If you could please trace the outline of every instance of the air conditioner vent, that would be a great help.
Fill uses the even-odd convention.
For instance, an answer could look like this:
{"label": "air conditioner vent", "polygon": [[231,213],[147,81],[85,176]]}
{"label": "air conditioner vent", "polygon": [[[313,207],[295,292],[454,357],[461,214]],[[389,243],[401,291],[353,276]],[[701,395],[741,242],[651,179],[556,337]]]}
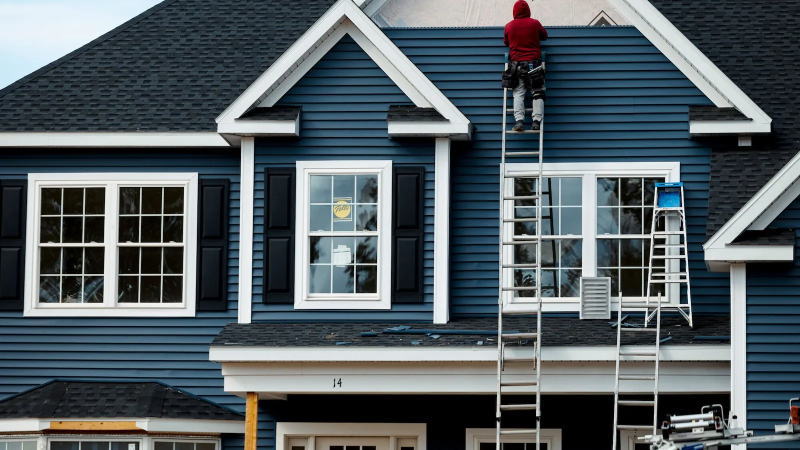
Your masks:
{"label": "air conditioner vent", "polygon": [[603,319],[608,320],[611,316],[611,281],[609,277],[581,277],[581,289],[580,319]]}

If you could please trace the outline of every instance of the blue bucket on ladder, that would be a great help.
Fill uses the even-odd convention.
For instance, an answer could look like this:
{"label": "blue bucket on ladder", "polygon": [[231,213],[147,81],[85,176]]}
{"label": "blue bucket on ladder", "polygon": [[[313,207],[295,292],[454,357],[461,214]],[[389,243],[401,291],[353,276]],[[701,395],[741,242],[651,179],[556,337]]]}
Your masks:
{"label": "blue bucket on ladder", "polygon": [[681,189],[683,186],[683,182],[673,182],[669,183],[656,183],[657,201],[657,207],[664,208],[674,208],[681,207]]}

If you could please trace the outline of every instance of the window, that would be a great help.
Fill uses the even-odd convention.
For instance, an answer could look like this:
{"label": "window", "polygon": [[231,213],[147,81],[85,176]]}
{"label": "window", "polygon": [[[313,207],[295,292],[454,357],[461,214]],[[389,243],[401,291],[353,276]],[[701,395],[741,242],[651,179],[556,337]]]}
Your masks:
{"label": "window", "polygon": [[155,440],[153,446],[153,450],[216,450],[216,442],[200,441],[184,441],[162,440]]}
{"label": "window", "polygon": [[296,259],[300,265],[297,269],[299,286],[296,307],[327,309],[386,309],[390,307],[389,290],[389,266],[391,246],[391,162],[371,161],[332,162],[298,162],[298,207],[297,236],[301,243],[297,248],[300,253]]}
{"label": "window", "polygon": [[316,423],[294,422],[278,422],[276,428],[276,450],[305,450],[311,448],[319,450],[412,450],[426,448],[426,425],[417,423],[412,424],[404,423]]}
{"label": "window", "polygon": [[92,440],[83,440],[79,441],[67,440],[50,440],[49,450],[140,450],[140,443],[137,441],[114,441]]}
{"label": "window", "polygon": [[[678,181],[680,169],[678,163],[563,163],[545,164],[542,191],[542,295],[548,309],[555,311],[572,311],[578,308],[580,293],[580,277],[585,276],[607,276],[612,279],[612,295],[640,299],[646,292],[646,279],[649,260],[649,238],[653,209],[654,183],[660,181]],[[523,268],[507,269],[506,283],[522,288],[535,286],[535,270]],[[514,264],[533,264],[536,260],[536,245],[508,246],[504,251],[513,252]],[[505,300],[507,307],[522,309],[537,295],[534,290],[518,289],[507,294]],[[524,239],[535,234],[535,222],[521,221],[506,225],[506,242],[513,232],[516,239]],[[513,206],[515,219],[535,217],[536,211],[534,200],[516,199]],[[521,197],[533,195],[537,191],[533,179],[516,179],[513,192],[505,194]],[[511,171],[529,171],[535,167],[523,164],[509,164]],[[666,296],[666,300],[677,301],[677,292],[670,290]],[[664,293],[662,284],[651,295]],[[663,254],[663,250],[655,249],[654,255]],[[657,224],[658,229],[663,229],[665,224]]]}
{"label": "window", "polygon": [[37,450],[37,440],[0,440],[0,450]]}
{"label": "window", "polygon": [[161,315],[170,316],[194,314],[194,265],[187,262],[195,260],[196,218],[197,174],[48,174],[31,174],[29,196],[29,267],[30,287],[27,291],[26,315]]}
{"label": "window", "polygon": [[[468,428],[466,431],[466,450],[492,450],[496,448],[495,441],[496,437],[494,428]],[[536,438],[534,434],[521,434],[519,435],[511,435],[503,437],[501,447],[505,450],[536,450]],[[561,450],[561,429],[541,429],[540,450]]]}

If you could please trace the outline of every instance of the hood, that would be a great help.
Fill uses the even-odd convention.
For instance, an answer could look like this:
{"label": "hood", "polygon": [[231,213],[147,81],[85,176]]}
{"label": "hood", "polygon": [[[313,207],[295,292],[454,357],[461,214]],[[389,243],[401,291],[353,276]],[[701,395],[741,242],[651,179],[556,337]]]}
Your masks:
{"label": "hood", "polygon": [[529,6],[525,0],[518,0],[513,7],[513,15],[514,19],[529,18],[531,17],[531,11]]}

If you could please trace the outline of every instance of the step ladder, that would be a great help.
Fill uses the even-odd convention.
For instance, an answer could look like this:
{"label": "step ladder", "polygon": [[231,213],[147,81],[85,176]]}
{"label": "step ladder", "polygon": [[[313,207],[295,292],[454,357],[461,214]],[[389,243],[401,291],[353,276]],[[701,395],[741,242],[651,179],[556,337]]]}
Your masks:
{"label": "step ladder", "polygon": [[[500,245],[498,311],[496,410],[496,450],[501,450],[502,438],[509,435],[535,435],[536,450],[540,449],[541,387],[541,359],[542,301],[540,264],[542,248],[541,232],[543,219],[541,206],[543,159],[543,121],[539,131],[527,130],[515,133],[509,127],[508,116],[513,113],[513,107],[509,107],[511,89],[505,88],[503,94],[500,182]],[[507,146],[509,135],[538,135],[538,146],[536,150],[523,149],[509,150]],[[504,421],[507,415],[534,413],[532,427],[508,429]],[[527,330],[505,330],[504,318],[512,315],[523,316],[531,322],[525,321]],[[525,366],[524,373],[508,371],[508,363],[514,361]],[[513,299],[525,298],[523,309],[510,309]],[[521,402],[515,394],[522,393],[534,398],[534,403]],[[527,163],[525,170],[514,170],[511,163]]]}
{"label": "step ladder", "polygon": [[[657,434],[661,330],[661,297],[654,304],[654,327],[642,326],[641,322],[634,324],[625,322],[628,313],[649,313],[649,304],[645,302],[624,302],[621,292],[617,318],[617,334],[615,376],[612,450],[618,450],[618,444],[621,431],[642,431],[652,435]],[[620,424],[620,410],[627,412],[633,409],[652,413],[652,415],[637,415],[637,417],[652,417],[652,422],[639,421],[635,424]],[[627,367],[640,368],[639,373],[622,372],[623,365]],[[643,340],[648,344],[641,344]]]}
{"label": "step ladder", "polygon": [[[652,320],[656,310],[651,303],[657,292],[661,292],[667,299],[678,297],[678,303],[660,306],[662,310],[671,312],[676,311],[693,327],[693,323],[686,219],[684,205],[684,185],[681,181],[671,183],[656,183],[655,188],[653,218],[651,224],[650,245],[646,295],[645,300],[649,305],[646,324]],[[683,285],[685,288],[685,302],[682,293]]]}

